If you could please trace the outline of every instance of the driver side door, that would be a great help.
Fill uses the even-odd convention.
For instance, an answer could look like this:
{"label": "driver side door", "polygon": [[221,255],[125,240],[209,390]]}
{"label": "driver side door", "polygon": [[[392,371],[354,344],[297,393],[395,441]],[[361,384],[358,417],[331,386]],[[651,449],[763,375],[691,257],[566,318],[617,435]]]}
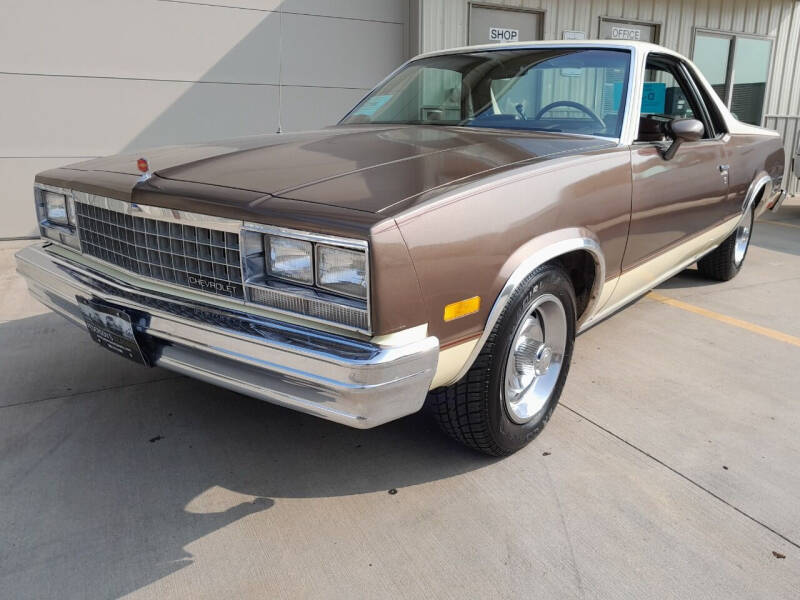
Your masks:
{"label": "driver side door", "polygon": [[[720,130],[709,112],[689,71],[679,59],[666,55],[651,54],[647,59],[641,108],[639,137],[631,148],[632,186],[632,211],[629,238],[622,265],[623,273],[644,265],[669,252],[677,260],[682,260],[683,248],[688,254],[695,245],[701,244],[700,236],[724,220],[728,212],[724,204],[728,194],[728,162],[726,158],[726,132]],[[704,137],[697,142],[684,142],[670,161],[663,158],[663,149],[671,142],[659,136],[646,136],[643,120],[656,118],[667,120],[689,118],[700,120],[705,128]],[[657,278],[661,273],[655,268],[648,271]],[[663,267],[671,268],[666,260]]]}

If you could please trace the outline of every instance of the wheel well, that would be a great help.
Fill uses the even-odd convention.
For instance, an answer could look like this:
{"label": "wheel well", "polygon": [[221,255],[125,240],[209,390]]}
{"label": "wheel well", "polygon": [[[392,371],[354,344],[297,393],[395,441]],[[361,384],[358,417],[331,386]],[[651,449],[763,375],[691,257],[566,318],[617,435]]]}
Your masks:
{"label": "wheel well", "polygon": [[579,320],[589,303],[595,282],[596,274],[595,258],[591,253],[585,250],[577,250],[557,257],[552,262],[563,268],[571,280],[576,298],[576,316]]}

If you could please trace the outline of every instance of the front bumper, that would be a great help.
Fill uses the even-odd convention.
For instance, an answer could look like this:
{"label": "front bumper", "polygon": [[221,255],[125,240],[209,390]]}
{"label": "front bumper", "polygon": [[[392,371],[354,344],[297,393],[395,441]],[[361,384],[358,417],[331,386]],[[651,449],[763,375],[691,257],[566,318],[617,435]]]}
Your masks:
{"label": "front bumper", "polygon": [[31,295],[78,326],[86,328],[75,296],[91,297],[147,315],[145,327],[138,331],[153,343],[153,364],[257,398],[357,428],[370,428],[418,411],[422,406],[436,369],[439,347],[436,337],[429,337],[400,346],[386,347],[345,337],[152,292],[119,281],[50,253],[41,244],[24,248],[16,254],[17,271],[25,278]]}

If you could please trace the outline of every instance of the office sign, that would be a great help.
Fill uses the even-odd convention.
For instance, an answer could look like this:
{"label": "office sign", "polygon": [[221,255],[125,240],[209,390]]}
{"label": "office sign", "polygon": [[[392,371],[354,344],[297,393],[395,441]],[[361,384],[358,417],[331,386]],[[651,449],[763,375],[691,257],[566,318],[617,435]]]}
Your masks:
{"label": "office sign", "polygon": [[606,39],[622,41],[641,41],[645,42],[658,43],[658,25],[654,24],[641,23],[601,18],[599,34],[599,39]]}
{"label": "office sign", "polygon": [[627,27],[617,26],[613,26],[611,29],[611,39],[632,40],[637,41],[641,41],[642,34],[641,30]]}

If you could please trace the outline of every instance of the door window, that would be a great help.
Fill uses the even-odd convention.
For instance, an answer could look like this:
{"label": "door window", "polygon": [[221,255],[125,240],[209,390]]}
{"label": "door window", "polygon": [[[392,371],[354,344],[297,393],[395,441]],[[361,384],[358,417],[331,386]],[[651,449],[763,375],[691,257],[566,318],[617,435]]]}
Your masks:
{"label": "door window", "polygon": [[713,137],[713,131],[706,121],[701,105],[679,64],[672,58],[660,56],[652,56],[647,59],[640,112],[638,141],[661,141],[665,136],[663,124],[676,119],[697,119],[703,122],[705,127],[704,138]]}
{"label": "door window", "polygon": [[697,118],[688,97],[688,92],[673,73],[672,67],[662,63],[653,62],[649,60],[646,67],[641,108],[641,115],[661,115],[671,119],[682,118]]}

